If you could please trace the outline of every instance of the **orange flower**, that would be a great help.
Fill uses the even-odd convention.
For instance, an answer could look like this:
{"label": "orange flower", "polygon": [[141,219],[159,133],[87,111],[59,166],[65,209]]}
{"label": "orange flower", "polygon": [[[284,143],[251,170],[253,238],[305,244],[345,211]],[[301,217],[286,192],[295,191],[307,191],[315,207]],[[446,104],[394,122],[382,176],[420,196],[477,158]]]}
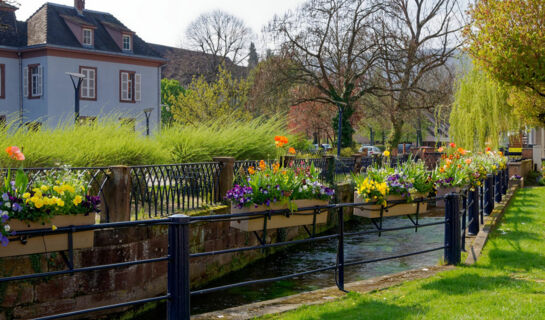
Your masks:
{"label": "orange flower", "polygon": [[458,151],[461,155],[465,155],[466,153],[466,152],[463,148],[459,147],[461,148],[458,148]]}
{"label": "orange flower", "polygon": [[262,171],[266,169],[266,162],[265,164],[264,160],[261,160],[259,164],[260,171],[261,169]]}
{"label": "orange flower", "polygon": [[473,159],[469,158],[465,160],[465,162],[468,166],[469,165],[472,163],[472,160]]}
{"label": "orange flower", "polygon": [[275,136],[275,143],[277,147],[283,147],[286,143],[287,145],[288,141],[287,137],[283,136]]}
{"label": "orange flower", "polygon": [[445,171],[445,170],[442,166],[440,169],[441,174],[442,173],[446,172]]}
{"label": "orange flower", "polygon": [[275,165],[274,163],[272,167],[273,169],[273,173],[277,173],[279,169],[280,165],[279,163],[275,163]]}
{"label": "orange flower", "polygon": [[452,142],[451,144],[450,142],[450,147],[452,148],[456,148],[456,144]]}
{"label": "orange flower", "polygon": [[252,166],[251,165],[248,169],[248,173],[251,175],[255,174],[255,168]]}
{"label": "orange flower", "polygon": [[443,147],[439,147],[438,150],[438,152],[443,152],[444,150],[444,148]]}
{"label": "orange flower", "polygon": [[6,147],[6,152],[7,152],[9,157],[14,160],[21,161],[25,160],[25,156],[17,146]]}
{"label": "orange flower", "polygon": [[503,152],[500,151],[497,153],[501,156],[503,156]]}
{"label": "orange flower", "polygon": [[288,150],[288,153],[293,154],[297,153],[296,152],[294,148],[292,147],[291,146]]}

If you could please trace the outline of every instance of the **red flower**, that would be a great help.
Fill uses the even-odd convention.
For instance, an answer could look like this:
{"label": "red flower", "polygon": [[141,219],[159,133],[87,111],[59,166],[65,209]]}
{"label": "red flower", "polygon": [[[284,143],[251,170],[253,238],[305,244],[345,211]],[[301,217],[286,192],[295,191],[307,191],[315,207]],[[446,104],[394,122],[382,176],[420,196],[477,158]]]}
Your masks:
{"label": "red flower", "polygon": [[455,148],[456,146],[456,144],[452,142],[451,141],[450,146],[451,148]]}

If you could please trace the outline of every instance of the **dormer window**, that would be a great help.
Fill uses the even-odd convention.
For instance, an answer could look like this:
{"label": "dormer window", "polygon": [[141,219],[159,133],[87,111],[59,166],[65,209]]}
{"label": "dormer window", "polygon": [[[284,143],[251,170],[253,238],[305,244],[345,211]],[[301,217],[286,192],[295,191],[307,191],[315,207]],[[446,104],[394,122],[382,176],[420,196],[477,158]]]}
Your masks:
{"label": "dormer window", "polygon": [[123,34],[123,50],[126,51],[132,51],[132,36],[128,34]]}
{"label": "dormer window", "polygon": [[93,46],[93,30],[88,28],[83,28],[83,32],[82,41],[83,45],[88,46]]}

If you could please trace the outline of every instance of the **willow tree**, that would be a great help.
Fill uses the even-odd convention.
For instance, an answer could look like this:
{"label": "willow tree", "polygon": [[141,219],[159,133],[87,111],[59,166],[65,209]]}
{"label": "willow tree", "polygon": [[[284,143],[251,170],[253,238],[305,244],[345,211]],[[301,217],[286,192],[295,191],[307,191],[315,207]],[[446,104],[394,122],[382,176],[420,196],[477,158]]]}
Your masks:
{"label": "willow tree", "polygon": [[484,72],[476,68],[472,68],[459,81],[455,95],[455,100],[453,104],[450,116],[450,135],[452,140],[462,147],[472,150],[481,150],[487,146],[494,147],[498,147],[501,141],[506,135],[508,131],[516,129],[521,126],[512,106],[508,104],[509,94],[509,89],[490,77]]}

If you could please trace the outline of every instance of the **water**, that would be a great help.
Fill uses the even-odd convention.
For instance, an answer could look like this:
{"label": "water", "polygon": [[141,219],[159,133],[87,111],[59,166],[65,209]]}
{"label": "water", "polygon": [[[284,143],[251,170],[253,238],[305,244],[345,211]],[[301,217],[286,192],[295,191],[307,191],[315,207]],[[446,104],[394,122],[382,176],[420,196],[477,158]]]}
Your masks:
{"label": "water", "polygon": [[[217,280],[206,287],[214,287],[239,282],[281,276],[334,265],[336,261],[337,239],[314,243],[292,246],[282,252],[277,253]],[[191,309],[192,314],[204,313],[308,291],[335,285],[334,270],[324,272],[287,280],[257,285],[245,286],[203,295],[191,297]],[[442,246],[444,241],[444,225],[437,225],[429,227],[419,228],[417,233],[412,229],[383,233],[380,237],[376,234],[371,234],[345,238],[345,261],[367,260],[413,252]],[[361,280],[411,269],[433,265],[437,264],[444,253],[440,250],[424,254],[345,268],[345,283]],[[384,220],[383,228],[387,228],[411,225],[410,220],[403,218],[390,218]],[[353,232],[374,229],[372,225],[352,221],[346,224],[346,232]],[[437,218],[429,217],[420,219],[420,224],[440,221],[445,218]]]}

